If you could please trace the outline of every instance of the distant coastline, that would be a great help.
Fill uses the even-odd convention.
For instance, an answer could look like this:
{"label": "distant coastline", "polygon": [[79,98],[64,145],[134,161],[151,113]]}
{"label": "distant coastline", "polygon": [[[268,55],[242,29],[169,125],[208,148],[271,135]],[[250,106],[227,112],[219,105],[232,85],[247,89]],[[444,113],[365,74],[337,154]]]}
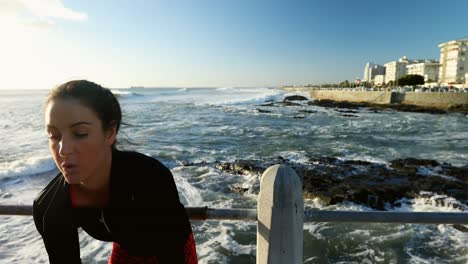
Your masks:
{"label": "distant coastline", "polygon": [[445,111],[451,111],[468,113],[468,93],[462,92],[399,92],[377,91],[348,91],[341,89],[326,89],[303,87],[295,87],[291,88],[283,88],[284,90],[291,91],[308,91],[311,98],[318,100],[355,103],[365,103],[371,105],[390,106],[394,107],[399,105],[405,109],[410,106],[415,106],[419,108],[433,109],[437,109]]}

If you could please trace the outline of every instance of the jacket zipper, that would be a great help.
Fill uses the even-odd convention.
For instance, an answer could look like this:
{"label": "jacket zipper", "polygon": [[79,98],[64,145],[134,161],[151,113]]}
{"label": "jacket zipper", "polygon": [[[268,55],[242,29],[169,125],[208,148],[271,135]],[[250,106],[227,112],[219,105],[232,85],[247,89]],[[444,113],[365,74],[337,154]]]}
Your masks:
{"label": "jacket zipper", "polygon": [[111,233],[110,230],[107,225],[105,221],[104,214],[103,210],[101,208],[101,216],[102,222],[104,225],[106,229],[109,233]]}

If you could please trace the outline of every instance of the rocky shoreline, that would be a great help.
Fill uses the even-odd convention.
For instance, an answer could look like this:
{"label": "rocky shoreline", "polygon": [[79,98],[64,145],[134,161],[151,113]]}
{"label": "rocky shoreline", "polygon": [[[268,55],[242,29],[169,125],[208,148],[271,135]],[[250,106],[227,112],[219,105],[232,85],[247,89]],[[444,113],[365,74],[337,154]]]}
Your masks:
{"label": "rocky shoreline", "polygon": [[[459,112],[468,115],[468,109],[459,107],[453,107],[446,110],[441,110],[441,109],[425,107],[413,105],[399,104],[375,104],[363,102],[350,102],[344,101],[322,100],[310,100],[303,96],[295,95],[285,97],[283,101],[276,102],[272,101],[268,102],[259,106],[263,107],[284,106],[304,106],[302,102],[306,102],[310,106],[317,106],[337,109],[336,111],[342,112],[347,111],[338,109],[350,109],[369,108],[371,111],[378,112],[382,110],[389,109],[405,112],[413,112],[435,114],[445,114],[449,112]],[[263,109],[256,109],[260,112],[267,113],[270,111]],[[347,115],[351,117],[356,117],[351,115]],[[298,103],[299,100],[301,103]],[[351,110],[347,110],[349,112]]]}
{"label": "rocky shoreline", "polygon": [[[393,160],[386,163],[376,163],[360,160],[343,160],[332,157],[321,157],[311,158],[306,162],[299,163],[280,157],[273,160],[237,160],[233,162],[220,162],[197,164],[184,164],[194,166],[212,166],[229,175],[254,175],[257,179],[255,184],[233,183],[226,188],[227,192],[242,194],[259,192],[259,180],[262,173],[270,166],[277,164],[284,164],[294,169],[302,181],[304,199],[318,199],[325,205],[330,205],[351,202],[369,207],[378,210],[385,210],[400,206],[402,199],[430,198],[435,205],[448,206],[464,210],[468,207],[468,166],[457,167],[447,163],[440,163],[434,160],[407,158]],[[359,117],[353,114],[360,113],[356,109],[365,107],[369,111],[377,112],[389,108],[399,111],[417,112],[435,114],[447,113],[447,111],[407,105],[377,105],[364,103],[339,102],[328,100],[310,100],[306,97],[298,95],[287,96],[283,101],[270,101],[258,106],[257,111],[261,113],[271,113],[270,107],[283,107],[294,106],[303,107],[312,105],[331,108],[343,116]],[[304,118],[304,113],[314,113],[318,111],[308,109],[300,109],[294,118]],[[448,197],[456,199],[456,201],[448,203]]]}
{"label": "rocky shoreline", "polygon": [[[213,166],[224,172],[231,174],[247,174],[259,176],[270,166],[276,164],[284,164],[294,169],[302,181],[304,198],[318,198],[326,205],[338,204],[347,201],[367,206],[379,210],[383,210],[399,205],[399,200],[406,198],[410,199],[437,195],[455,198],[461,204],[450,204],[455,208],[463,208],[468,205],[468,166],[456,167],[446,163],[440,163],[434,160],[429,160],[409,158],[393,160],[386,164],[381,164],[358,160],[342,160],[330,157],[311,158],[306,164],[293,162],[280,157],[272,162],[258,160],[238,160],[234,162],[215,162]],[[254,191],[236,184],[229,187],[232,192],[242,194],[246,192],[258,193],[258,185],[253,185]],[[442,199],[440,205],[447,206]]]}

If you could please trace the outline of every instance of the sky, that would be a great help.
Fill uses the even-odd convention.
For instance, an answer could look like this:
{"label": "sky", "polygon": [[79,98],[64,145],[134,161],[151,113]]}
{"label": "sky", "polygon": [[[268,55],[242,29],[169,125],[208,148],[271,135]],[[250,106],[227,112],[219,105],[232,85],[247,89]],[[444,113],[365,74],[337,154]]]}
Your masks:
{"label": "sky", "polygon": [[277,1],[273,0],[153,0],[0,0],[0,89],[49,89],[64,82],[75,79],[88,79],[109,88],[124,88],[132,86],[159,87],[266,87],[290,85],[336,83],[346,80],[352,81],[362,77],[365,62],[384,64],[404,56],[410,59],[439,59],[439,43],[468,37],[468,0],[394,0],[390,1],[342,0]]}

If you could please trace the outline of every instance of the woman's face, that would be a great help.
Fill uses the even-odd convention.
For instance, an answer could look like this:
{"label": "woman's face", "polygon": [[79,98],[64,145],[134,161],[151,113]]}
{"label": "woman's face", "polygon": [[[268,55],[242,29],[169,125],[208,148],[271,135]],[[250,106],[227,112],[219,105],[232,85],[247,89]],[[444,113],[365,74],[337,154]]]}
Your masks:
{"label": "woman's face", "polygon": [[111,147],[115,140],[115,129],[103,130],[102,122],[93,111],[76,100],[70,99],[57,99],[48,103],[45,114],[45,122],[47,131],[49,138],[49,147],[57,166],[69,184],[79,184],[100,176],[99,174],[103,172],[103,167],[106,161],[111,158]]}

